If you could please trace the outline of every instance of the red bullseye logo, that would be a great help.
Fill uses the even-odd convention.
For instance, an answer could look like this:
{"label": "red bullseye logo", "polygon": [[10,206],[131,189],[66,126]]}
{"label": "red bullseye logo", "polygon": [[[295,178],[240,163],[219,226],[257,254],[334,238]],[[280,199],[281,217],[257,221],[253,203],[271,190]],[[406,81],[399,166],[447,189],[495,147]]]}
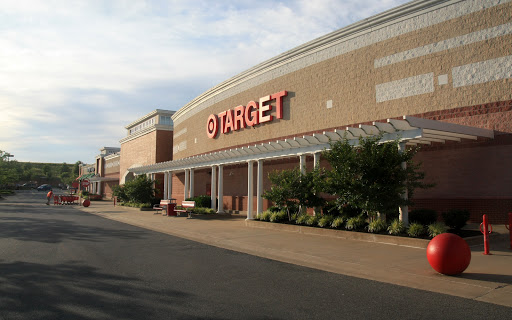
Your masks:
{"label": "red bullseye logo", "polygon": [[215,138],[218,132],[218,120],[217,115],[212,114],[212,115],[209,116],[207,123],[207,134],[209,138]]}

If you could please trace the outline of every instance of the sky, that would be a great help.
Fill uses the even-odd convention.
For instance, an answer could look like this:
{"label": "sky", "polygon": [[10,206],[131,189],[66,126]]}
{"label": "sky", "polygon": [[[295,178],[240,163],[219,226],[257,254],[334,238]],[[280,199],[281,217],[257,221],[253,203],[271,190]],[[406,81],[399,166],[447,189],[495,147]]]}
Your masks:
{"label": "sky", "polygon": [[156,109],[177,110],[210,88],[262,62],[309,41],[363,19],[408,2],[404,0],[320,0],[276,1],[267,0],[209,1],[181,0],[167,1],[109,0],[105,1],[41,0],[0,0],[0,150],[12,153],[14,160],[26,162],[74,163],[78,161],[93,164],[102,147],[120,147],[119,141],[127,135],[125,126]]}

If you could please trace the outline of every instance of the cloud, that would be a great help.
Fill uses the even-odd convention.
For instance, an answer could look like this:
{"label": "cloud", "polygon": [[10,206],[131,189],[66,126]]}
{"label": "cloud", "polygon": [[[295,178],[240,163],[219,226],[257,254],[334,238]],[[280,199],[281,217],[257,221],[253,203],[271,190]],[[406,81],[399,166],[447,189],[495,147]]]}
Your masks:
{"label": "cloud", "polygon": [[58,162],[92,161],[102,146],[117,146],[126,133],[124,126],[157,108],[176,110],[213,86],[261,62],[322,35],[406,1],[373,0],[255,1],[59,1],[3,1],[0,10],[0,111],[0,150],[10,151],[19,161]]}

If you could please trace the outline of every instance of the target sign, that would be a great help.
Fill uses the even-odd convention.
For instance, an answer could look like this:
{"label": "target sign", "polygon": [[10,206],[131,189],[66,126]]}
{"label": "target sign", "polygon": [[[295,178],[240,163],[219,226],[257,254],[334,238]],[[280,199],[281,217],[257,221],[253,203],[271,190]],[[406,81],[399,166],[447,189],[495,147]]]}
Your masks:
{"label": "target sign", "polygon": [[[219,131],[223,134],[234,132],[249,127],[253,127],[264,123],[273,121],[275,119],[283,119],[283,98],[288,95],[288,91],[284,90],[279,92],[259,98],[259,103],[256,101],[249,101],[246,106],[240,105],[232,109],[229,109],[216,115],[212,114],[208,117],[207,124],[207,136],[212,139],[216,137]],[[273,115],[271,113],[275,110]]]}
{"label": "target sign", "polygon": [[209,138],[215,138],[218,132],[218,122],[217,115],[212,114],[212,115],[209,116],[207,123],[207,134]]}

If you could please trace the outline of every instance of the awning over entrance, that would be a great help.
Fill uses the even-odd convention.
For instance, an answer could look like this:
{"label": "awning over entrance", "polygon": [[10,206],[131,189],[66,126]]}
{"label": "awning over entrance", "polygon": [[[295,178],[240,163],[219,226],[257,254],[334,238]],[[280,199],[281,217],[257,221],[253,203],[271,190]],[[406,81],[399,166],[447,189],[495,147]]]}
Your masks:
{"label": "awning over entrance", "polygon": [[381,142],[384,143],[398,139],[408,145],[443,143],[447,141],[477,140],[477,138],[494,138],[494,131],[485,129],[408,116],[403,116],[402,120],[390,119],[385,122],[375,122],[371,125],[360,125],[356,128],[348,127],[343,130],[325,131],[321,134],[315,134],[270,142],[232,149],[160,163],[127,169],[135,174],[147,174],[181,170],[247,162],[251,160],[260,160],[293,157],[303,154],[315,153],[330,149],[329,141],[336,141],[346,138],[354,146],[358,145],[360,137],[366,137],[382,135]]}
{"label": "awning over entrance", "polygon": [[84,174],[79,177],[75,180],[80,181],[81,181],[85,179],[89,179],[93,177],[96,174],[92,173],[86,173],[88,174]]}

